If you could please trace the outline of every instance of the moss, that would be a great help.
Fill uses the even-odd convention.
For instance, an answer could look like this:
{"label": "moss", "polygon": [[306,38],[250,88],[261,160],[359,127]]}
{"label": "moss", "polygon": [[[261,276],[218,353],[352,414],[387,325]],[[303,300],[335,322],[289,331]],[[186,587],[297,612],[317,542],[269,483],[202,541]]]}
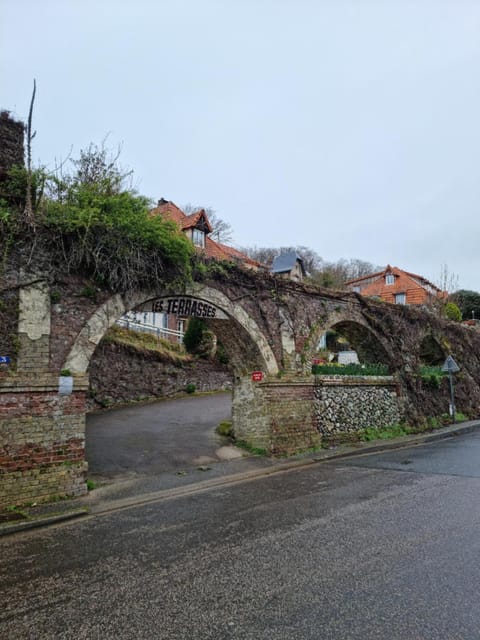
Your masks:
{"label": "moss", "polygon": [[233,426],[231,421],[222,421],[217,427],[217,433],[222,436],[227,437],[232,437],[233,435]]}

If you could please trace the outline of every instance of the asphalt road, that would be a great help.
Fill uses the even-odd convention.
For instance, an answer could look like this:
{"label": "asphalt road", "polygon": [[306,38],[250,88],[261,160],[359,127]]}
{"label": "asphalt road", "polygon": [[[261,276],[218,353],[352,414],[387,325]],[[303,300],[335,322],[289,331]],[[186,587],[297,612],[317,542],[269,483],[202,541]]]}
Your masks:
{"label": "asphalt road", "polygon": [[220,422],[231,419],[231,393],[221,393],[203,396],[192,396],[181,399],[168,400],[92,413],[87,416],[86,437],[86,457],[89,464],[89,475],[110,478],[130,474],[155,475],[214,461],[216,450],[223,445],[228,444],[228,440],[217,435],[215,430]]}
{"label": "asphalt road", "polygon": [[389,639],[394,640],[477,640],[480,636],[480,434],[474,433],[416,448],[329,462],[175,499],[127,509],[50,528],[28,532],[0,540],[0,638],[130,639],[349,640]]}

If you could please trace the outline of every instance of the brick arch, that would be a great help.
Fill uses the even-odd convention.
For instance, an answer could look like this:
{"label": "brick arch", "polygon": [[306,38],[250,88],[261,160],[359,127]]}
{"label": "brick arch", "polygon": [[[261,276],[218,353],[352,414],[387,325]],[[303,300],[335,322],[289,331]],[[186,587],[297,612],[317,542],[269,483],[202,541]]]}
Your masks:
{"label": "brick arch", "polygon": [[[269,343],[256,322],[242,307],[239,303],[229,298],[222,292],[210,286],[193,283],[183,295],[193,296],[219,308],[236,324],[236,329],[229,334],[224,332],[222,340],[228,349],[229,343],[237,353],[243,349],[249,353],[249,357],[244,364],[259,368],[270,374],[276,374],[279,369],[274,353]],[[77,336],[61,369],[67,369],[74,374],[82,374],[86,372],[91,358],[98,344],[109,328],[126,312],[155,299],[159,299],[166,296],[144,291],[135,291],[122,296],[118,294],[112,296],[97,308],[86,322]],[[238,356],[233,362],[237,369],[242,365]]]}

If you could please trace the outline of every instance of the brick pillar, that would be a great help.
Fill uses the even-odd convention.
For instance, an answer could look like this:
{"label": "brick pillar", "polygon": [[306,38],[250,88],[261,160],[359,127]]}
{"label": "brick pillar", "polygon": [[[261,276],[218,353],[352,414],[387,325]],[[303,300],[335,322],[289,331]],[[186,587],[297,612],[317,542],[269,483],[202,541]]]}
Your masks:
{"label": "brick pillar", "polygon": [[73,383],[73,393],[66,395],[59,393],[59,379],[56,374],[39,373],[4,376],[0,380],[0,508],[10,505],[47,500],[54,496],[71,496],[86,493],[86,477],[87,466],[84,449],[85,437],[85,410],[88,381],[87,377],[75,377]]}
{"label": "brick pillar", "polygon": [[248,376],[235,379],[233,394],[232,414],[235,437],[254,448],[265,449],[268,454],[279,455],[292,454],[321,446],[321,436],[314,422],[314,386],[312,380],[279,380],[267,379],[262,382],[254,382]]}
{"label": "brick pillar", "polygon": [[0,508],[10,505],[47,500],[55,496],[68,496],[79,495],[86,492],[85,423],[86,393],[88,389],[88,377],[79,375],[73,378],[73,387],[60,388],[59,372],[49,371],[50,351],[50,295],[47,283],[39,281],[21,289],[19,294],[18,348],[17,371],[0,372]]}

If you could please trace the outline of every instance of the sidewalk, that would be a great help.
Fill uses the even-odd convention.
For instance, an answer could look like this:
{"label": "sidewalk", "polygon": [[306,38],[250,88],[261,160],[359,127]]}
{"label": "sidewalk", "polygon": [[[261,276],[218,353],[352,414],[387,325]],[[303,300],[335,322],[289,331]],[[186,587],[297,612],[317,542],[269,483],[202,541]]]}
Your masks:
{"label": "sidewalk", "polygon": [[[57,523],[76,518],[98,515],[139,505],[171,499],[278,473],[284,473],[324,461],[413,446],[471,432],[480,427],[480,421],[475,420],[436,429],[435,431],[388,440],[356,443],[352,445],[341,445],[331,449],[279,459],[266,458],[252,455],[229,461],[219,462],[152,476],[138,476],[103,484],[85,496],[44,504],[35,505],[1,514],[11,516],[12,520],[0,523],[0,536]],[[19,515],[20,519],[13,519]]]}

